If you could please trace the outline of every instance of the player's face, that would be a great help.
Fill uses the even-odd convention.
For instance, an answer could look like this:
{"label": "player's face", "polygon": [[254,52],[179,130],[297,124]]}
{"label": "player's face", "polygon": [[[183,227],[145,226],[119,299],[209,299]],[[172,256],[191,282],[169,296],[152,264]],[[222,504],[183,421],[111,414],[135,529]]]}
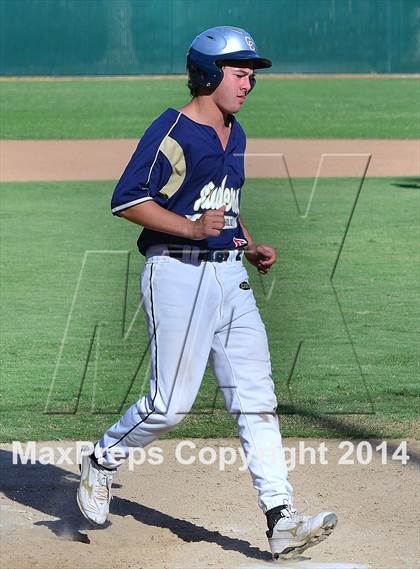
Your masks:
{"label": "player's face", "polygon": [[229,114],[238,112],[245,100],[246,96],[251,89],[251,85],[250,81],[254,74],[254,69],[245,67],[237,67],[223,66],[224,75],[223,79],[217,88],[213,93],[213,98],[218,107],[224,112]]}

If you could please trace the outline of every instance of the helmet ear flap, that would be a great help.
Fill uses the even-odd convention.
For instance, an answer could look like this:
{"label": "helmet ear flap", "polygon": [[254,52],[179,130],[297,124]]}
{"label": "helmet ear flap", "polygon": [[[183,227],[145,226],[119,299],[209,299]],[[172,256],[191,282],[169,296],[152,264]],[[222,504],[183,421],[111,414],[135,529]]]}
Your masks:
{"label": "helmet ear flap", "polygon": [[219,85],[222,80],[224,75],[223,71],[220,66],[217,74],[211,71],[208,66],[198,64],[198,65],[188,60],[187,67],[189,78],[189,83],[196,88],[200,87],[212,91]]}
{"label": "helmet ear flap", "polygon": [[256,82],[256,78],[255,75],[252,75],[250,78],[250,88],[249,92],[251,92],[255,86]]}

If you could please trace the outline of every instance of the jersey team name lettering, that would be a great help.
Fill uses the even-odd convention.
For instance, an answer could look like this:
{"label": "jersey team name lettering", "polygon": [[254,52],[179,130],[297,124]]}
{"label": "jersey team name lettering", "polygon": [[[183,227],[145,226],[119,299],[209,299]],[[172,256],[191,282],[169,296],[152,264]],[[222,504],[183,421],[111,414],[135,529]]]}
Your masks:
{"label": "jersey team name lettering", "polygon": [[215,186],[213,182],[210,182],[204,186],[200,192],[200,197],[194,202],[194,211],[197,211],[201,209],[217,209],[223,206],[226,206],[226,211],[232,211],[237,214],[239,213],[239,197],[240,189],[230,188],[224,187],[226,186],[227,174],[223,179],[220,187]]}

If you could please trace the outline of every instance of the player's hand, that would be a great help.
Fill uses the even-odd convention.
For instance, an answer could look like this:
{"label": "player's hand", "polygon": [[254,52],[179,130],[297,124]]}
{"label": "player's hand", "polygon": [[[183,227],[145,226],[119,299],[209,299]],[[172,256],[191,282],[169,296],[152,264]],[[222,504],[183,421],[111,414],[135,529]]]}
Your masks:
{"label": "player's hand", "polygon": [[276,261],[277,257],[275,248],[268,245],[254,245],[245,250],[245,255],[248,261],[257,268],[258,272],[262,274],[266,274],[270,270],[272,266]]}
{"label": "player's hand", "polygon": [[215,237],[219,236],[225,224],[224,216],[225,206],[218,209],[206,211],[197,221],[193,222],[192,233],[192,239],[199,240],[209,237]]}

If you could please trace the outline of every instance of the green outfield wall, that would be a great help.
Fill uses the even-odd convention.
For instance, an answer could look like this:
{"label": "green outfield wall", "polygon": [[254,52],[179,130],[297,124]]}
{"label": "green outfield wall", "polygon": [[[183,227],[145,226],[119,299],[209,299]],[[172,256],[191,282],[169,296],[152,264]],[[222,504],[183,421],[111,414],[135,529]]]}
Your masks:
{"label": "green outfield wall", "polygon": [[420,0],[143,0],[0,0],[1,42],[0,75],[123,75],[184,73],[187,48],[193,37],[202,30],[215,25],[234,25],[246,28],[253,34],[263,55],[273,59],[273,72],[380,73],[420,73]]}

